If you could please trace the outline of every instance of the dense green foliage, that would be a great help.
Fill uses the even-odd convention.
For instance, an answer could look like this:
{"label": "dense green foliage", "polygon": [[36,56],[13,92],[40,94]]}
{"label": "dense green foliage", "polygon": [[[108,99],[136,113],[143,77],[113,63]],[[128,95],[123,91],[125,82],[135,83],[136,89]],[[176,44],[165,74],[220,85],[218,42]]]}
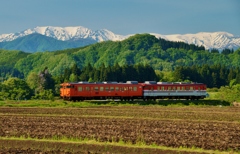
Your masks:
{"label": "dense green foliage", "polygon": [[21,100],[25,99],[29,99],[30,98],[32,94],[31,95],[31,90],[28,85],[23,79],[15,78],[9,78],[9,79],[0,84],[0,99],[8,99],[17,100],[21,99]]}
{"label": "dense green foliage", "polygon": [[185,80],[196,81],[207,84],[209,88],[210,87],[216,87],[218,88],[225,85],[229,85],[232,80],[236,80],[235,81],[236,84],[240,84],[240,67],[232,68],[230,68],[230,69],[225,66],[219,65],[211,65],[213,66],[205,65],[201,66],[193,65],[191,66],[181,66],[176,68],[174,72],[174,80],[177,81],[181,81]]}
{"label": "dense green foliage", "polygon": [[236,102],[240,103],[240,84],[236,84],[232,86],[222,86],[219,90],[219,91],[216,95],[215,97],[221,100],[229,102]]}
{"label": "dense green foliage", "polygon": [[2,81],[4,79],[2,78],[13,77],[17,77],[22,78],[24,77],[23,73],[14,67],[14,66],[17,62],[23,58],[28,57],[26,56],[30,54],[20,51],[13,51],[1,50],[0,48],[0,76]]}
{"label": "dense green foliage", "polygon": [[57,78],[59,83],[65,82],[69,82],[86,81],[92,82],[113,81],[119,82],[134,81],[138,81],[140,82],[158,80],[158,78],[155,72],[151,66],[147,65],[135,64],[137,65],[129,65],[119,66],[117,63],[113,66],[104,67],[106,66],[103,63],[99,68],[95,68],[90,64],[89,64],[81,70],[82,69],[78,68],[76,64],[70,68],[66,68],[64,72],[64,74]]}
{"label": "dense green foliage", "polygon": [[0,83],[0,100],[10,99],[11,100],[21,100],[33,98],[36,99],[49,99],[53,100],[54,99],[55,89],[55,82],[53,78],[50,73],[49,73],[47,68],[46,68],[38,74],[34,73],[32,73],[28,76],[27,81],[15,77],[11,77],[4,81],[5,82]]}

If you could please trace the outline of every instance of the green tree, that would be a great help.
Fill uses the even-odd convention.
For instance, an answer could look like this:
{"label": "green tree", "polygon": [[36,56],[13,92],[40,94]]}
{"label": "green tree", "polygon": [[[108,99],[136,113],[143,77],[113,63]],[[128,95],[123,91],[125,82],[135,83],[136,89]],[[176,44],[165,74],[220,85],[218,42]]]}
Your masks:
{"label": "green tree", "polygon": [[33,72],[29,73],[29,75],[27,77],[26,81],[29,86],[32,90],[34,90],[38,87],[39,81],[39,77],[37,73]]}
{"label": "green tree", "polygon": [[19,100],[28,99],[32,96],[32,92],[30,88],[26,82],[25,81],[25,80],[14,77],[13,77],[3,82],[4,87],[4,91],[2,95],[6,97],[6,99],[8,99],[15,100],[15,99]]}
{"label": "green tree", "polygon": [[72,73],[69,78],[69,81],[72,82],[77,82],[78,80],[78,78],[76,74]]}

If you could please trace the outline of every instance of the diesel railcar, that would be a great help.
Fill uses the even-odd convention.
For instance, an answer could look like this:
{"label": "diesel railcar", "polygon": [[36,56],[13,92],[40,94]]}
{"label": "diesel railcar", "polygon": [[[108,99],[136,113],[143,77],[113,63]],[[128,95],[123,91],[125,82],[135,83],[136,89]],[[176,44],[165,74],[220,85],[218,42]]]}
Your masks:
{"label": "diesel railcar", "polygon": [[129,100],[140,99],[145,100],[154,99],[152,100],[159,99],[202,99],[208,96],[206,90],[206,85],[202,83],[197,83],[175,82],[163,82],[147,81],[143,83],[139,83],[136,81],[127,81],[126,83],[110,82],[97,82],[93,83],[80,81],[82,82],[70,82],[61,84],[60,93],[61,98],[65,100],[75,101],[88,100],[99,100],[112,99]]}

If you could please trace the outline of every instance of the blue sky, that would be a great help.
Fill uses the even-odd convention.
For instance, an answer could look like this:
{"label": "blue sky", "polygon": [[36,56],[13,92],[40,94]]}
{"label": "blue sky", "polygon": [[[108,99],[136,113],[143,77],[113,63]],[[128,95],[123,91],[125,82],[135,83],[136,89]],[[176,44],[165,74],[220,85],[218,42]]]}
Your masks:
{"label": "blue sky", "polygon": [[62,27],[71,26],[83,26],[92,30],[107,29],[117,34],[126,35],[126,34],[145,33],[174,34],[180,34],[204,32],[208,32],[225,31],[240,36],[240,0],[1,0],[0,15],[0,34],[3,34],[19,32],[29,28],[33,28],[37,26],[58,26]]}

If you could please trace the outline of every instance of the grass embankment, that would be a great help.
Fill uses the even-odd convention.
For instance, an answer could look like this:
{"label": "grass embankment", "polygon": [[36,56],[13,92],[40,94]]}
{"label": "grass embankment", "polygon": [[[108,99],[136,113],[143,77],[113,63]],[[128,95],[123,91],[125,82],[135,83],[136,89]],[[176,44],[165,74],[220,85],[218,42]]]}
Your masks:
{"label": "grass embankment", "polygon": [[134,106],[149,105],[170,106],[220,106],[229,106],[232,104],[230,103],[225,101],[208,99],[200,100],[167,100],[147,101],[143,101],[139,100],[133,101],[115,101],[111,100],[107,101],[91,101],[76,102],[72,102],[56,99],[55,101],[43,100],[20,100],[22,101],[10,100],[0,101],[0,107],[51,107],[84,107],[105,106]]}

